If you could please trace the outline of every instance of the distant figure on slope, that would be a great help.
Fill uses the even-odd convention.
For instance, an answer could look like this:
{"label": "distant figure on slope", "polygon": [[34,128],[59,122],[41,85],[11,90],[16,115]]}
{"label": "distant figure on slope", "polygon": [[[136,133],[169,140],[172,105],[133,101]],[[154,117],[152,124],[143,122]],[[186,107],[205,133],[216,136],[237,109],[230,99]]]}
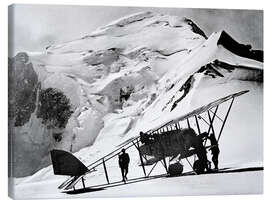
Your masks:
{"label": "distant figure on slope", "polygon": [[220,151],[218,145],[218,143],[214,134],[212,134],[214,133],[210,134],[209,138],[211,143],[211,148],[208,150],[211,150],[212,154],[212,160],[216,170],[218,169],[218,158]]}
{"label": "distant figure on slope", "polygon": [[119,155],[119,166],[121,170],[122,176],[124,183],[127,180],[128,168],[130,160],[128,153],[125,152],[125,149],[122,149],[122,154]]}

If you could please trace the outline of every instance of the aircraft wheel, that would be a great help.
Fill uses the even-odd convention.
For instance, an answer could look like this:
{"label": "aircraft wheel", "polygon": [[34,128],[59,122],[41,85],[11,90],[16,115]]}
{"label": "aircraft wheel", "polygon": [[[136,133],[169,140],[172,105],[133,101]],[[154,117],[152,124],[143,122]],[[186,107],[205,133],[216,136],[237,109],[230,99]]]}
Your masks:
{"label": "aircraft wheel", "polygon": [[193,165],[193,167],[194,171],[198,174],[200,174],[204,173],[205,168],[205,164],[201,161],[200,160],[196,160]]}
{"label": "aircraft wheel", "polygon": [[183,171],[183,165],[181,163],[177,162],[173,164],[171,164],[169,165],[168,172],[170,176],[174,176],[181,175]]}

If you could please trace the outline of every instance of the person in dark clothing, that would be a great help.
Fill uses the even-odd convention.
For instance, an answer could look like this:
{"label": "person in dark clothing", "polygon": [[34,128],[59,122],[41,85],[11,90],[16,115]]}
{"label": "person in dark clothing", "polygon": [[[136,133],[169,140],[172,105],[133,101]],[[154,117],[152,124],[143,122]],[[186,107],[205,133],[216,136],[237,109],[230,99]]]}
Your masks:
{"label": "person in dark clothing", "polygon": [[154,141],[154,138],[150,135],[146,133],[140,132],[140,142],[141,140],[142,144],[146,144],[146,145],[151,143],[151,141]]}
{"label": "person in dark clothing", "polygon": [[127,180],[128,168],[130,160],[128,153],[125,152],[125,149],[122,149],[122,154],[119,155],[119,166],[121,170],[122,176],[124,183]]}
{"label": "person in dark clothing", "polygon": [[149,140],[147,134],[146,134],[141,131],[140,134],[140,140],[142,143],[143,144],[148,144]]}
{"label": "person in dark clothing", "polygon": [[218,158],[220,151],[218,145],[218,143],[214,134],[212,134],[214,133],[210,134],[209,138],[211,143],[211,148],[208,150],[211,150],[212,154],[212,160],[216,170],[218,169]]}
{"label": "person in dark clothing", "polygon": [[206,132],[203,133],[193,138],[192,143],[192,147],[194,147],[199,161],[200,162],[200,166],[199,167],[203,169],[202,172],[203,172],[205,168],[208,172],[209,169],[209,165],[208,162],[209,162],[207,158],[207,152],[205,148],[203,143],[204,141],[207,137],[208,133]]}

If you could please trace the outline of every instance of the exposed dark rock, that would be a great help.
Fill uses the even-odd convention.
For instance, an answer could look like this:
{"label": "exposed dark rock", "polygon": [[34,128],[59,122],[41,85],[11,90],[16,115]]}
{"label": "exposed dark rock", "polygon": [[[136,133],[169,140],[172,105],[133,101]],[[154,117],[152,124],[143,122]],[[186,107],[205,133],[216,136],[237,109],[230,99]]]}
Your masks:
{"label": "exposed dark rock", "polygon": [[38,83],[38,77],[36,73],[33,68],[32,63],[29,62],[29,56],[25,53],[19,53],[13,58],[9,58],[8,69],[9,98],[8,100],[9,104],[9,119],[14,119],[15,121],[14,126],[21,126],[28,122],[32,113],[33,113],[36,107],[35,105],[36,99],[36,91]]}
{"label": "exposed dark rock", "polygon": [[54,88],[46,88],[48,89],[41,90],[39,96],[40,104],[38,108],[37,117],[42,119],[42,123],[46,125],[49,128],[65,128],[66,124],[67,124],[68,120],[73,112],[71,108],[70,100],[59,90]]}
{"label": "exposed dark rock", "polygon": [[172,111],[182,99],[186,97],[186,96],[190,91],[195,81],[195,79],[193,75],[191,75],[181,87],[179,90],[181,93],[183,90],[183,95],[173,103],[173,104],[170,111]]}
{"label": "exposed dark rock", "polygon": [[56,142],[60,142],[62,139],[62,133],[53,133],[53,137]]}
{"label": "exposed dark rock", "polygon": [[187,22],[191,27],[193,32],[198,34],[202,36],[206,39],[208,39],[205,33],[191,20],[187,18],[185,18],[185,22]]}
{"label": "exposed dark rock", "polygon": [[228,34],[224,31],[222,31],[221,35],[218,41],[218,45],[221,45],[233,53],[239,56],[244,57],[258,61],[263,62],[263,51],[261,50],[253,50],[251,45],[247,44],[241,44],[236,41]]}

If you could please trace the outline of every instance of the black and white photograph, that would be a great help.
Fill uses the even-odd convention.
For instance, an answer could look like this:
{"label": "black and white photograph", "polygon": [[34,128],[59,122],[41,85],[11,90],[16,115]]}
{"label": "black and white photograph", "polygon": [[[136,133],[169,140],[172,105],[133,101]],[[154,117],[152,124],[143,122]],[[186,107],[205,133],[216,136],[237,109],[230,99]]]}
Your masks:
{"label": "black and white photograph", "polygon": [[51,199],[111,197],[135,197],[264,194],[264,136],[263,121],[264,73],[263,10],[237,9],[150,7],[29,4],[11,4],[8,9],[8,168],[9,196],[13,199]]}

